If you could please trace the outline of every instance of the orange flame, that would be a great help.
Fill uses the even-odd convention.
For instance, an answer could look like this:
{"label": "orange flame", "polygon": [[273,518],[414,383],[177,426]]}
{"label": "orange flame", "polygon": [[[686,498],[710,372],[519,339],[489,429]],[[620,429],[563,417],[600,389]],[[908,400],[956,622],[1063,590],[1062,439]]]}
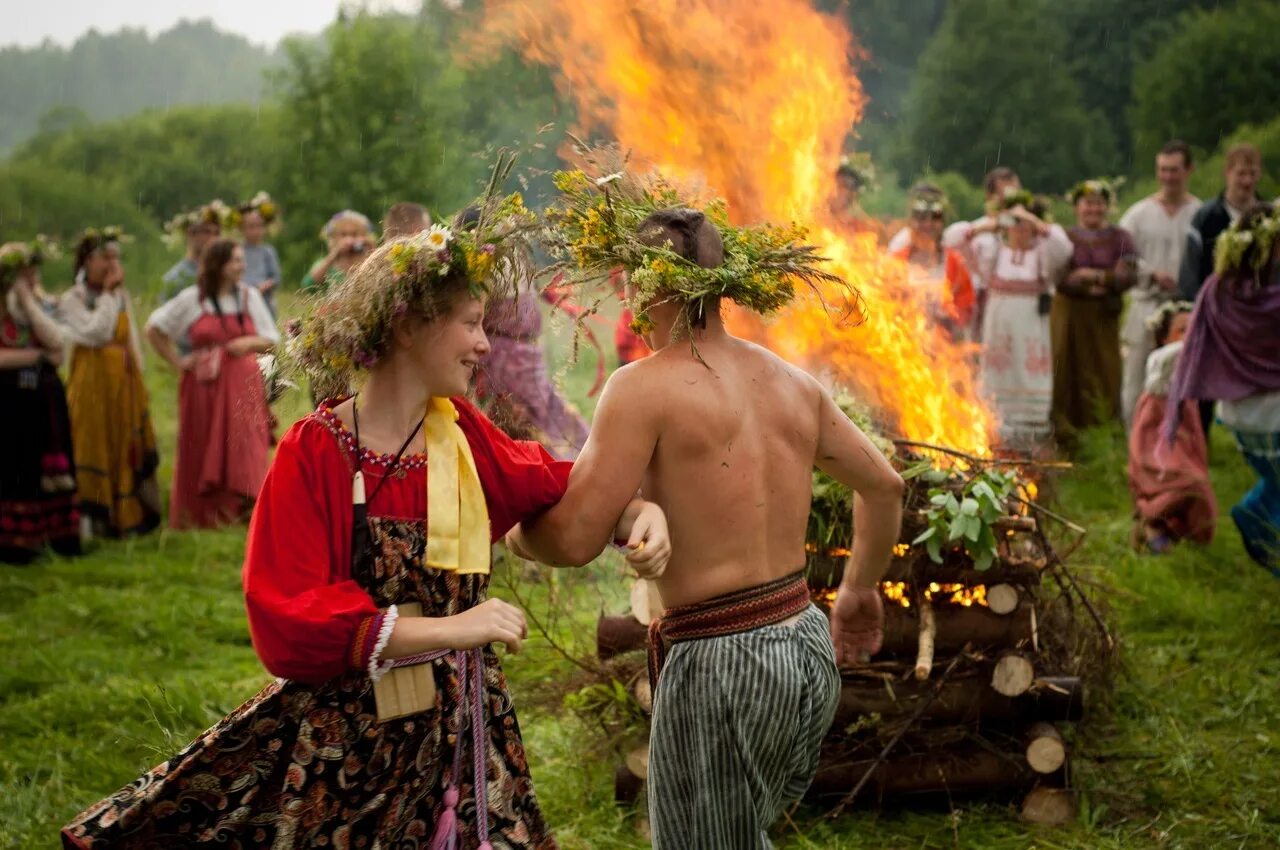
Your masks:
{"label": "orange flame", "polygon": [[[907,438],[987,451],[992,417],[978,399],[968,350],[941,337],[927,317],[922,293],[909,284],[903,263],[882,257],[871,234],[854,232],[832,208],[835,169],[846,138],[860,116],[865,97],[849,63],[857,48],[842,22],[814,10],[807,0],[748,3],[735,0],[594,0],[488,0],[485,33],[517,41],[527,58],[557,69],[562,91],[577,103],[579,136],[606,135],[679,181],[705,184],[728,200],[735,221],[800,221],[831,261],[832,269],[861,291],[867,303],[866,322],[859,326],[837,324],[815,299],[806,299],[768,325],[740,315],[732,318],[730,327],[853,392],[888,419]],[[833,290],[830,301],[840,304],[843,295]]]}
{"label": "orange flame", "polygon": [[[923,597],[926,601],[969,607],[976,605],[983,607],[988,606],[986,585],[969,586],[956,583],[930,583],[923,590]],[[909,609],[912,604],[912,594],[910,586],[905,582],[882,581],[878,586],[885,601]],[[838,592],[837,588],[829,588],[813,594],[815,601],[828,607],[834,604]]]}

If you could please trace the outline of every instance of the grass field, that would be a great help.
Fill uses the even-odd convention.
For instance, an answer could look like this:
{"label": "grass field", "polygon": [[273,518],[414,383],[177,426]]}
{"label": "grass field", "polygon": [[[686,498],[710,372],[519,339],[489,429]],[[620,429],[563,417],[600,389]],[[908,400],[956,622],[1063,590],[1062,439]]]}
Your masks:
{"label": "grass field", "polygon": [[[1008,801],[957,804],[921,812],[856,812],[835,823],[806,808],[775,832],[780,847],[897,850],[936,848],[1189,848],[1280,848],[1280,584],[1247,561],[1228,519],[1206,549],[1182,548],[1163,558],[1138,557],[1127,549],[1129,504],[1119,432],[1091,434],[1081,464],[1058,482],[1059,509],[1091,529],[1086,543],[1073,560],[1076,569],[1102,575],[1117,589],[1110,600],[1121,637],[1121,675],[1109,700],[1094,700],[1091,719],[1075,742],[1074,776],[1083,800],[1077,825],[1047,831],[1024,828]],[[82,809],[167,757],[269,681],[249,646],[239,585],[244,529],[213,532],[161,532],[139,540],[103,543],[81,558],[0,571],[0,847],[54,848],[58,827]],[[542,805],[565,848],[644,848],[627,814],[612,805],[612,761],[584,756],[600,744],[591,728],[564,709],[558,697],[573,669],[543,641],[534,640],[524,653],[506,660]],[[593,637],[590,624],[601,608],[619,605],[625,594],[616,565],[607,561],[548,582],[502,567],[495,574],[495,593],[510,597],[512,584],[544,614],[556,613],[555,640],[586,653]],[[152,357],[147,374],[168,480],[174,443],[176,382]],[[1225,509],[1253,482],[1224,434],[1213,443],[1215,488]],[[594,364],[561,367],[563,382],[581,402]],[[286,423],[304,411],[300,392],[286,399],[277,412]]]}

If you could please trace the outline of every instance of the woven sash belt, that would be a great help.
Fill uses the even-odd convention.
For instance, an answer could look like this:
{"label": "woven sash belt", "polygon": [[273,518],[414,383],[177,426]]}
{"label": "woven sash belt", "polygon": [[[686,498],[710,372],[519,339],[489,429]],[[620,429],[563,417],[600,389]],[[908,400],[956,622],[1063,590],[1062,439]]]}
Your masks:
{"label": "woven sash belt", "polygon": [[663,617],[653,620],[649,627],[648,664],[651,685],[656,689],[660,672],[671,646],[677,642],[732,635],[779,623],[802,613],[810,605],[810,596],[804,573],[800,571],[762,585],[720,596],[699,603],[667,609]]}

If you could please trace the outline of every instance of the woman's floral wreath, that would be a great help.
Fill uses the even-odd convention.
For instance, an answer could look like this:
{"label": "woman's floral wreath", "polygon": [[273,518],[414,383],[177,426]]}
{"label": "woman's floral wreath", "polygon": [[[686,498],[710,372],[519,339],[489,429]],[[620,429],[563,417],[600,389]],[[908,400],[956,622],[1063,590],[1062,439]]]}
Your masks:
{"label": "woman's floral wreath", "polygon": [[91,245],[90,251],[95,251],[111,244],[118,244],[132,241],[133,237],[125,233],[120,226],[113,225],[100,228],[87,228],[81,233],[77,245]]}
{"label": "woman's floral wreath", "polygon": [[923,183],[912,187],[908,194],[909,200],[909,209],[912,214],[929,214],[947,217],[950,212],[948,199],[945,193],[936,185],[929,183]]}
{"label": "woman's floral wreath", "polygon": [[841,155],[836,172],[837,176],[845,176],[854,180],[859,191],[867,191],[875,187],[876,179],[876,171],[869,154],[862,152]]}
{"label": "woman's floral wreath", "polygon": [[[625,171],[626,161],[613,147],[596,151],[582,144],[578,150],[587,168],[556,173],[553,180],[561,195],[545,212],[549,249],[560,261],[549,270],[570,285],[595,285],[606,298],[614,293],[608,277],[617,267],[630,271],[630,284],[636,292],[629,305],[635,316],[631,329],[643,334],[654,327],[647,310],[660,302],[684,303],[680,325],[686,330],[719,299],[727,299],[761,314],[770,314],[793,300],[797,280],[819,290],[822,283],[844,286],[851,311],[860,307],[858,294],[839,277],[820,268],[821,258],[814,246],[803,244],[807,234],[801,225],[738,227],[728,222],[726,202],[716,198],[703,206],[682,197],[673,185],[656,173],[644,178]],[[671,250],[670,244],[654,247],[638,239],[637,228],[652,212],[682,206],[700,211],[720,231],[725,251],[722,265],[707,269]]]}
{"label": "woman's floral wreath", "polygon": [[1266,208],[1262,212],[1241,217],[1219,236],[1214,249],[1215,271],[1220,275],[1228,272],[1248,270],[1256,277],[1264,273],[1272,257],[1273,247],[1280,238],[1280,216],[1274,209]]}
{"label": "woman's floral wreath", "polygon": [[274,236],[278,235],[281,226],[280,209],[277,203],[264,191],[259,191],[250,200],[243,202],[229,211],[229,225],[233,227],[240,227],[244,216],[250,212],[257,212],[263,220],[269,235]]}
{"label": "woman's floral wreath", "polygon": [[235,221],[235,211],[219,199],[215,199],[194,209],[178,213],[164,224],[164,241],[173,250],[182,249],[189,229],[200,224],[215,224],[220,230],[230,228]]}
{"label": "woman's floral wreath", "polygon": [[389,242],[377,248],[345,280],[317,300],[308,318],[287,328],[286,356],[290,364],[316,378],[349,382],[357,370],[373,367],[389,348],[394,320],[409,314],[431,318],[448,309],[452,297],[467,292],[480,297],[504,291],[516,280],[505,270],[526,264],[530,241],[539,226],[537,217],[526,208],[519,192],[503,196],[497,193],[510,172],[515,159],[503,152],[483,196],[474,204],[479,213],[474,225],[454,230],[438,223],[426,231]]}
{"label": "woman's floral wreath", "polygon": [[1145,320],[1145,325],[1148,331],[1153,334],[1157,334],[1165,323],[1171,321],[1172,317],[1184,313],[1191,313],[1194,308],[1193,302],[1182,300],[1176,300],[1162,303],[1154,313]]}
{"label": "woman's floral wreath", "polygon": [[1066,197],[1069,202],[1074,205],[1080,198],[1093,195],[1101,196],[1109,204],[1115,200],[1117,190],[1125,182],[1123,177],[1116,178],[1097,178],[1085,180],[1078,183],[1070,189]]}
{"label": "woman's floral wreath", "polygon": [[0,248],[0,287],[7,288],[18,276],[21,270],[41,265],[45,260],[56,259],[59,255],[58,245],[43,234],[39,234],[28,243],[11,243]]}
{"label": "woman's floral wreath", "polygon": [[319,231],[319,238],[323,241],[328,242],[340,222],[344,220],[353,220],[362,224],[368,234],[372,237],[375,233],[373,225],[369,218],[363,214],[353,209],[344,209],[334,214]]}

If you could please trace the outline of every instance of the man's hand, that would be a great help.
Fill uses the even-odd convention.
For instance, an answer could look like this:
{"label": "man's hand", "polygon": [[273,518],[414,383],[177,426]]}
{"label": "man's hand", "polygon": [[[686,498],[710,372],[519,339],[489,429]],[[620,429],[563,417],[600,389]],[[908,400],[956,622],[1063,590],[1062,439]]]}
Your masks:
{"label": "man's hand", "polygon": [[1174,292],[1177,288],[1177,281],[1175,277],[1163,272],[1156,271],[1151,274],[1152,280],[1160,290],[1167,292]]}
{"label": "man's hand", "polygon": [[671,546],[665,514],[657,504],[646,502],[635,519],[627,545],[627,561],[641,579],[655,579],[663,574],[671,556]]}
{"label": "man's hand", "polygon": [[854,588],[842,585],[838,590],[836,600],[831,613],[830,630],[838,667],[866,663],[870,657],[880,650],[883,639],[884,613],[882,599],[878,587],[862,587]]}

